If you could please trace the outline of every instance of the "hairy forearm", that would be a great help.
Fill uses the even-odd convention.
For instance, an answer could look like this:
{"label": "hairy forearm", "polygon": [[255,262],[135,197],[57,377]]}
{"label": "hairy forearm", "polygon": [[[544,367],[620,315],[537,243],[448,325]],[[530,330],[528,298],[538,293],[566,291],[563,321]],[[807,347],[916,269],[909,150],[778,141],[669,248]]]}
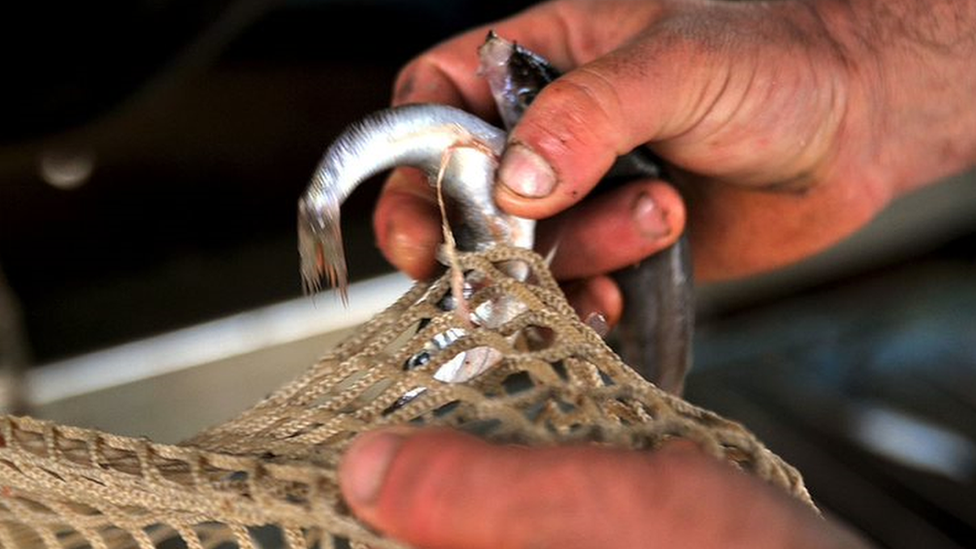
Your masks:
{"label": "hairy forearm", "polygon": [[866,117],[873,134],[861,137],[875,140],[877,146],[869,149],[877,158],[868,159],[877,166],[896,192],[904,192],[942,177],[960,172],[976,164],[976,72],[972,63],[976,55],[976,0],[812,0],[846,55],[849,67],[859,85],[852,93],[861,94],[861,101],[850,102],[865,111],[847,114],[852,117]]}
{"label": "hairy forearm", "polygon": [[875,29],[875,34],[882,43],[901,43],[930,50],[943,55],[965,55],[971,53],[976,35],[976,2],[969,0],[852,0],[858,13],[868,19],[860,21],[865,24],[876,23],[876,26],[866,27]]}

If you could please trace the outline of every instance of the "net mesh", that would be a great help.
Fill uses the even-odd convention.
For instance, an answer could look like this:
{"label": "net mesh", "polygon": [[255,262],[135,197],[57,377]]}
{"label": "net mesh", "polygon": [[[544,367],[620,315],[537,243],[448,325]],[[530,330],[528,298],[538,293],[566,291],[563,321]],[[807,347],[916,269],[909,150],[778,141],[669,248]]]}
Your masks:
{"label": "net mesh", "polygon": [[[539,256],[528,251],[500,246],[488,252],[459,254],[456,258],[469,281],[478,281],[466,304],[474,314],[494,306],[493,321],[473,321],[443,308],[451,293],[451,274],[416,286],[299,377],[231,421],[206,430],[180,445],[166,445],[27,418],[3,417],[0,424],[0,546],[12,548],[223,547],[399,547],[359,523],[344,506],[337,487],[336,465],[354,435],[379,426],[405,424],[448,426],[472,432],[491,440],[527,444],[587,442],[650,450],[673,438],[690,439],[716,458],[726,460],[812,505],[798,472],[768,450],[742,426],[656,389],[623,363],[595,332],[579,321]],[[434,377],[439,370],[478,357],[493,367],[463,383],[445,383]],[[508,275],[514,266],[529,273],[525,283]]]}

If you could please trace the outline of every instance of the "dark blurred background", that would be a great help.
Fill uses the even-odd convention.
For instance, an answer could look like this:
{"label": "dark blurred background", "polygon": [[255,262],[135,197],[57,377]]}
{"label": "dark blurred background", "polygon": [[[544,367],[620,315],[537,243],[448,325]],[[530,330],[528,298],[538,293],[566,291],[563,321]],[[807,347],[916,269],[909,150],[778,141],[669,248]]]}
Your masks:
{"label": "dark blurred background", "polygon": [[[47,361],[299,294],[295,246],[295,204],[324,148],[344,126],[367,113],[387,105],[397,70],[414,55],[463,28],[509,14],[525,2],[350,0],[310,2],[212,1],[137,1],[55,5],[13,18],[31,30],[14,57],[15,71],[6,71],[0,122],[0,262],[23,307],[28,336],[36,361]],[[354,280],[389,268],[374,249],[367,211],[380,185],[364,185],[347,208],[363,214],[343,216],[352,226],[345,233],[356,250],[350,266]]]}
{"label": "dark blurred background", "polygon": [[[44,4],[5,17],[5,66],[0,105],[0,364],[41,365],[300,296],[295,245],[295,204],[323,150],[346,124],[387,104],[396,72],[409,58],[458,31],[512,13],[529,2],[369,0],[320,1],[155,1]],[[688,399],[746,423],[774,449],[804,471],[812,493],[828,514],[845,520],[884,547],[966,547],[976,536],[976,184],[971,176],[964,176],[903,200],[859,236],[819,258],[768,277],[701,288],[695,369],[688,383]],[[357,190],[343,212],[351,278],[360,281],[391,270],[375,249],[369,215],[380,183]],[[169,397],[162,377],[151,380],[149,394]],[[70,408],[63,421],[87,422],[80,407]]]}

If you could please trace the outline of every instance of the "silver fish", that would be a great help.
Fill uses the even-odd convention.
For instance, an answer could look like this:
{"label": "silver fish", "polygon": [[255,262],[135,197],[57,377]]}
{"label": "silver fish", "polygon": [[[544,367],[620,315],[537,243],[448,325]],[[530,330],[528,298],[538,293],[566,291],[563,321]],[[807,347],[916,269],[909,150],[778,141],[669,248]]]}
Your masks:
{"label": "silver fish", "polygon": [[[505,143],[505,132],[462,110],[442,105],[409,105],[389,109],[370,115],[343,132],[326,152],[298,206],[299,247],[303,284],[307,292],[318,291],[326,279],[345,296],[347,273],[340,227],[340,205],[362,181],[384,170],[398,166],[412,166],[425,170],[432,185],[437,185],[452,201],[462,225],[454,229],[458,250],[481,251],[502,242],[531,249],[534,238],[534,221],[505,214],[495,206],[492,190],[497,162]],[[482,373],[501,360],[501,353],[494,348],[481,346],[459,353],[452,357],[436,371],[433,378],[445,382],[463,382]],[[526,310],[523,303],[504,297],[483,303],[468,315],[472,325],[497,326]],[[451,329],[433,336],[404,366],[408,369],[422,366],[466,334],[463,329]],[[398,408],[425,392],[422,386],[406,392],[392,408]],[[470,295],[480,283],[472,274],[463,281],[463,292]],[[441,299],[440,308],[446,311],[456,309],[453,295]],[[527,274],[522,265],[509,265],[510,274],[522,278]]]}
{"label": "silver fish", "polygon": [[[625,307],[621,321],[617,328],[618,350],[624,360],[661,388],[675,394],[681,394],[686,374],[692,363],[692,339],[694,320],[693,286],[690,248],[685,235],[677,243],[631,268],[623,269],[614,274],[624,296]],[[542,88],[559,77],[559,72],[541,56],[502,38],[492,31],[479,49],[480,63],[479,72],[487,81],[506,129],[511,130]],[[637,178],[658,178],[663,176],[661,164],[647,149],[641,148],[619,158],[596,190]]]}
{"label": "silver fish", "polygon": [[340,205],[362,181],[385,170],[398,166],[412,166],[425,170],[434,185],[439,177],[442,191],[455,202],[465,224],[458,237],[458,249],[476,252],[502,241],[524,247],[532,247],[535,222],[509,215],[496,208],[492,193],[495,168],[505,142],[505,132],[460,109],[442,105],[408,105],[384,110],[370,115],[345,130],[325,153],[298,205],[298,230],[302,280],[307,293],[319,291],[326,279],[345,296],[348,281],[340,224]]}

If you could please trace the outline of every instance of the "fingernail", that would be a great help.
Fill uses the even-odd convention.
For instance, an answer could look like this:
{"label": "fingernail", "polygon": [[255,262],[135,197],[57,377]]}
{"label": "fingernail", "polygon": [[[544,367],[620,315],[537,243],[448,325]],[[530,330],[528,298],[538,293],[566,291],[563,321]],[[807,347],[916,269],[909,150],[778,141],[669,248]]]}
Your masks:
{"label": "fingernail", "polygon": [[498,170],[499,182],[516,194],[528,198],[540,198],[550,195],[556,184],[555,174],[550,165],[539,155],[524,145],[516,143],[509,146],[503,157]]}
{"label": "fingernail", "polygon": [[364,506],[372,505],[378,498],[385,480],[387,472],[392,461],[405,439],[401,433],[385,431],[375,431],[360,435],[352,444],[342,459],[339,479],[343,494],[349,503]]}
{"label": "fingernail", "polygon": [[595,311],[587,314],[584,320],[584,324],[585,324],[596,332],[601,338],[605,338],[610,331],[610,327],[604,314]]}
{"label": "fingernail", "polygon": [[639,232],[645,238],[652,241],[661,239],[668,236],[671,232],[671,228],[667,220],[666,212],[658,206],[648,193],[641,193],[635,202],[633,210],[634,219]]}

